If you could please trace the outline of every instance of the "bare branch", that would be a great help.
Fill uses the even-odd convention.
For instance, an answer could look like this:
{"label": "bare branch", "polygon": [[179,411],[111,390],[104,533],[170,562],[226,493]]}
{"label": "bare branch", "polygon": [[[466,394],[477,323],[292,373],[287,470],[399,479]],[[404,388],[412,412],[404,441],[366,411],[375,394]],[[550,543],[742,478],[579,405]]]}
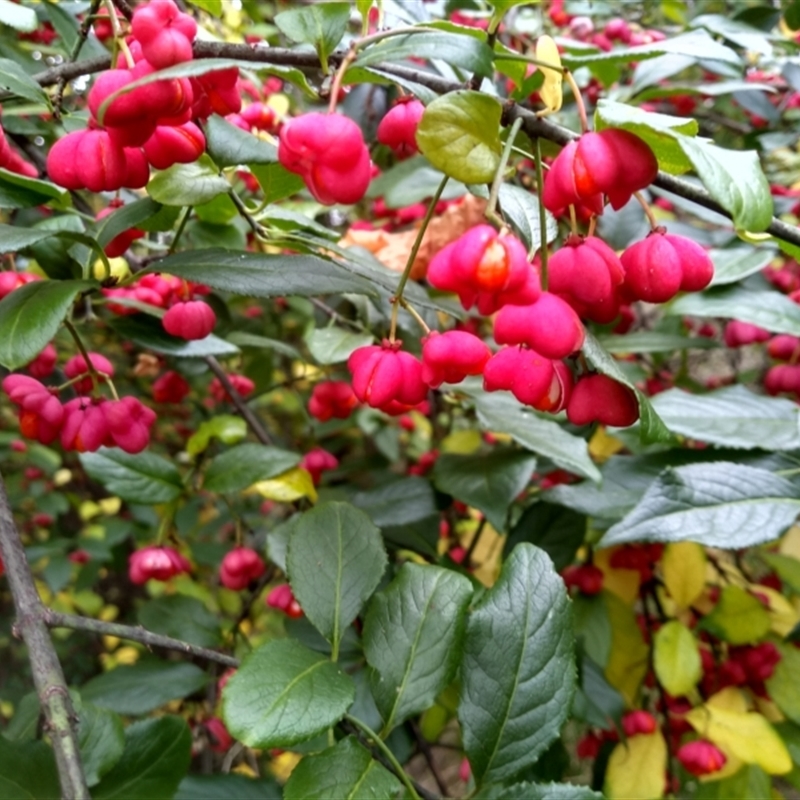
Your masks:
{"label": "bare branch", "polygon": [[52,742],[61,788],[62,797],[66,800],[89,800],[90,795],[85,780],[76,730],[78,719],[73,707],[61,666],[44,620],[46,612],[36,589],[19,535],[14,522],[4,483],[0,475],[0,549],[16,611],[15,633],[21,635],[27,647],[33,679],[45,717],[47,730]]}

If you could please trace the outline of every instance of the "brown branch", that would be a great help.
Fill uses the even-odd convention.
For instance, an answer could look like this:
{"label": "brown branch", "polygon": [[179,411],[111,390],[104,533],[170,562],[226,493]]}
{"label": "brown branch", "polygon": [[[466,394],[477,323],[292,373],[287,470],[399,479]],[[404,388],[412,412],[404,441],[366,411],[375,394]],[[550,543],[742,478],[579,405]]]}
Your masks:
{"label": "brown branch", "polygon": [[133,10],[126,0],[112,0],[113,4],[117,10],[121,13],[124,18],[129,22],[131,21],[133,14]]}
{"label": "brown branch", "polygon": [[254,434],[263,445],[272,445],[272,440],[260,421],[233,386],[225,372],[215,357],[209,356],[204,359],[211,370],[220,382],[238,411],[245,420]]}
{"label": "brown branch", "polygon": [[15,633],[21,635],[27,647],[33,679],[46,720],[45,727],[51,738],[63,798],[71,800],[89,800],[90,795],[85,780],[76,730],[78,718],[73,707],[63,672],[47,628],[44,622],[46,610],[39,597],[13,517],[3,481],[0,475],[0,550],[16,611]]}
{"label": "brown branch", "polygon": [[[228,58],[260,64],[272,64],[319,70],[321,65],[315,53],[251,45],[197,41],[192,48],[196,58]],[[523,129],[529,136],[542,138],[563,145],[576,138],[578,134],[536,115],[518,104],[509,101],[506,107],[504,122],[510,125],[518,116],[523,118]],[[389,77],[393,76],[416,82],[441,94],[466,88],[466,84],[454,82],[428,71],[391,64],[378,64],[370,68]],[[715,201],[707,192],[660,170],[653,184],[731,219],[732,215]],[[41,86],[55,85],[64,75],[66,80],[110,68],[110,57],[102,57],[77,63],[58,66],[33,76]],[[800,246],[800,229],[774,217],[766,231],[782,240]],[[336,68],[346,56],[345,52],[331,54],[329,64]],[[8,92],[0,94],[0,102],[12,96]]]}
{"label": "brown branch", "polygon": [[149,647],[157,647],[182,653],[231,667],[239,667],[239,660],[234,657],[209,649],[193,645],[178,639],[154,633],[141,627],[107,622],[77,615],[57,612],[50,609],[44,609],[43,620],[48,627],[87,631],[95,634],[112,636],[138,642]]}

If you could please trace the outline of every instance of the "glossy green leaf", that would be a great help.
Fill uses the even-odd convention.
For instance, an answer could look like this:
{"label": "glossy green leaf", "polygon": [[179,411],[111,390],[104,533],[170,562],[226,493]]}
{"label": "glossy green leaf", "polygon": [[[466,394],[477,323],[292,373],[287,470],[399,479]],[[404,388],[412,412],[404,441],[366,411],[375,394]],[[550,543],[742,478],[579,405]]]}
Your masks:
{"label": "glossy green leaf", "polygon": [[702,665],[697,642],[692,632],[682,623],[676,620],[670,620],[655,632],[653,658],[656,675],[661,685],[672,695],[677,697],[687,695],[697,684],[702,676]]}
{"label": "glossy green leaf", "polygon": [[69,313],[76,298],[82,293],[96,287],[93,282],[68,280],[60,281],[45,280],[30,283],[7,295],[0,303],[0,363],[11,371],[31,362],[52,339]]}
{"label": "glossy green leaf", "polygon": [[35,30],[39,24],[35,11],[31,8],[15,3],[10,0],[0,0],[0,23],[7,25],[18,31],[29,33]]}
{"label": "glossy green leaf", "polygon": [[[541,245],[541,233],[539,221],[539,208],[538,197],[527,189],[508,183],[503,183],[500,188],[499,197],[499,207],[505,217],[521,239],[529,253],[537,252]],[[547,243],[554,241],[558,234],[558,226],[557,222],[550,212],[545,210],[546,224],[546,237]]]}
{"label": "glossy green leaf", "polygon": [[27,99],[34,103],[49,105],[49,98],[40,85],[15,62],[6,58],[0,58],[0,88],[10,91],[14,95]]}
{"label": "glossy green leaf", "polygon": [[223,690],[223,719],[231,734],[248,746],[261,748],[284,747],[312,738],[340,720],[354,700],[353,680],[324,656],[314,652],[292,639],[269,641],[248,655]]}
{"label": "glossy green leaf", "polygon": [[140,607],[137,614],[139,623],[147,630],[181,640],[197,646],[211,648],[219,646],[221,642],[221,633],[219,621],[199,599],[179,594],[161,596],[150,600]]}
{"label": "glossy green leaf", "polygon": [[500,577],[469,614],[461,672],[462,691],[458,711],[464,746],[475,776],[479,782],[504,781],[535,762],[548,745],[556,738],[567,716],[576,681],[571,614],[564,584],[545,553],[532,545],[524,543],[518,545],[504,564]]}
{"label": "glossy green leaf", "polygon": [[325,365],[345,362],[355,349],[373,344],[374,338],[370,333],[360,333],[335,327],[314,328],[306,335],[306,342],[313,357],[320,364]]}
{"label": "glossy green leaf", "polygon": [[41,711],[40,704],[37,693],[33,691],[21,697],[15,705],[14,714],[3,732],[3,737],[13,741],[29,741],[36,738]]}
{"label": "glossy green leaf", "polygon": [[111,711],[85,703],[80,707],[78,734],[82,762],[87,783],[90,787],[98,783],[103,775],[107,773],[119,760],[123,753],[125,742],[125,734],[121,718]]}
{"label": "glossy green leaf", "polygon": [[[428,200],[435,194],[443,178],[442,172],[432,166],[425,157],[418,155],[398,162],[371,181],[367,195],[371,198],[382,197],[387,208],[396,209]],[[467,187],[457,181],[450,180],[446,185],[441,197],[446,200],[462,196],[467,193]]]}
{"label": "glossy green leaf", "polygon": [[760,271],[769,265],[776,255],[776,251],[770,248],[733,247],[724,249],[711,249],[708,253],[714,264],[714,275],[711,285],[716,286],[734,283]]}
{"label": "glossy green leaf", "polygon": [[305,188],[305,183],[301,177],[289,171],[279,163],[263,164],[255,164],[249,163],[248,165],[261,187],[264,197],[264,202],[268,204],[293,196]]}
{"label": "glossy green leaf", "polygon": [[307,7],[291,8],[275,15],[274,22],[281,32],[294,42],[313,45],[317,51],[325,71],[327,71],[327,59],[342,39],[347,29],[351,11],[351,3],[327,2],[320,2]]}
{"label": "glossy green leaf", "polygon": [[586,516],[571,509],[547,503],[538,502],[526,509],[511,531],[504,546],[504,552],[508,553],[520,542],[527,542],[535,545],[546,552],[553,562],[556,570],[560,571],[572,562],[586,535],[587,522]]}
{"label": "glossy green leaf", "polygon": [[416,137],[419,148],[433,166],[451,177],[464,183],[486,183],[492,180],[499,164],[502,147],[499,135],[499,128],[502,108],[498,100],[480,92],[464,90],[446,94],[428,105],[417,129]]}
{"label": "glossy green leaf", "polygon": [[54,754],[52,748],[42,741],[13,742],[0,735],[0,797],[16,800],[58,800],[61,796]]}
{"label": "glossy green leaf", "polygon": [[536,465],[536,457],[529,453],[505,449],[497,449],[487,454],[463,455],[444,453],[437,459],[432,475],[433,483],[438,490],[483,512],[489,521],[498,532],[505,532],[508,514],[515,499],[527,486]]}
{"label": "glossy green leaf", "polygon": [[89,476],[103,484],[109,493],[132,503],[152,504],[169,502],[177,498],[183,490],[181,478],[175,466],[171,462],[156,454],[147,451],[133,455],[116,448],[103,448],[94,453],[80,453],[81,463]]}
{"label": "glossy green leaf", "polygon": [[581,651],[602,671],[607,665],[611,649],[613,633],[607,607],[603,594],[588,596],[579,592],[572,598],[572,606],[574,622],[575,636]]}
{"label": "glossy green leaf", "polygon": [[92,791],[92,800],[160,800],[174,795],[181,780],[189,768],[191,752],[191,733],[185,720],[174,714],[132,723],[125,731],[125,746],[122,756],[114,767]]}
{"label": "glossy green leaf", "polygon": [[603,795],[585,786],[559,783],[552,783],[546,784],[523,782],[505,786],[498,785],[485,787],[473,796],[474,800],[603,800]]}
{"label": "glossy green leaf", "polygon": [[758,598],[736,585],[729,584],[723,587],[718,602],[709,614],[702,618],[699,624],[700,629],[706,630],[715,636],[734,645],[754,644],[766,635],[770,628],[770,620],[769,613]]}
{"label": "glossy green leaf", "polygon": [[275,146],[237,127],[216,114],[212,114],[208,119],[205,125],[207,151],[217,166],[221,168],[237,166],[247,164],[269,164],[277,161],[277,150]]}
{"label": "glossy green leaf", "polygon": [[203,422],[187,441],[186,450],[190,455],[194,456],[206,450],[212,439],[216,439],[225,444],[236,444],[247,437],[247,423],[243,418],[230,414],[221,414]]}
{"label": "glossy green leaf", "polygon": [[71,203],[68,192],[54,184],[41,180],[20,175],[2,168],[0,172],[0,208],[27,208],[44,204],[51,204],[57,207],[68,207]]}
{"label": "glossy green leaf", "polygon": [[91,679],[80,688],[81,697],[87,702],[123,715],[140,716],[156,709],[175,699],[181,699],[201,689],[209,681],[206,673],[194,664],[182,662],[174,663],[149,660],[130,665],[122,665]]}
{"label": "glossy green leaf", "polygon": [[292,772],[284,788],[284,800],[317,800],[321,798],[335,798],[339,800],[393,800],[401,787],[399,780],[372,757],[370,753],[352,736],[348,736],[334,746],[314,755],[306,756]]}
{"label": "glossy green leaf", "polygon": [[175,164],[153,176],[146,187],[148,195],[155,201],[168,206],[192,206],[206,203],[218,195],[229,191],[231,185],[219,172],[209,157],[204,155],[196,161],[188,164]]}
{"label": "glossy green leaf", "polygon": [[727,319],[735,319],[757,325],[775,333],[787,333],[800,337],[800,306],[778,291],[752,289],[737,285],[711,289],[705,292],[687,294],[670,303],[666,308],[666,313],[671,315],[713,317],[721,317]]}
{"label": "glossy green leaf", "polygon": [[652,401],[653,406],[670,430],[696,440],[721,446],[750,449],[756,448],[773,451],[800,449],[800,410],[794,402],[786,399],[757,395],[741,385],[723,388],[703,395],[695,395],[676,388],[657,394]]}
{"label": "glossy green leaf", "polygon": [[147,220],[156,216],[164,206],[149,198],[142,198],[125,205],[114,211],[101,222],[97,235],[97,240],[101,247],[104,247],[118,235],[131,228],[136,227]]}
{"label": "glossy green leaf", "polygon": [[587,330],[583,347],[581,351],[590,365],[599,372],[626,386],[636,394],[640,412],[639,431],[641,441],[646,444],[664,442],[671,442],[674,438],[666,425],[654,408],[650,400],[632,383],[621,369],[614,358],[608,353],[591,333]]}
{"label": "glossy green leaf", "polygon": [[386,567],[387,558],[380,532],[364,512],[347,503],[328,502],[304,513],[294,525],[288,548],[286,562],[290,583],[294,594],[309,620],[332,645],[336,651],[346,628],[351,624],[377,586]]}
{"label": "glossy green leaf", "polygon": [[254,443],[243,443],[215,457],[205,472],[204,490],[220,493],[234,493],[244,490],[256,482],[274,477],[296,466],[301,459],[298,454],[275,447]]}
{"label": "glossy green leaf", "polygon": [[257,254],[213,248],[185,252],[169,256],[150,266],[149,271],[170,273],[224,291],[246,296],[271,297],[290,295],[311,296],[344,293],[375,295],[375,290],[363,279],[335,263],[312,255]]}
{"label": "glossy green leaf", "polygon": [[531,410],[521,405],[507,393],[490,393],[477,392],[475,405],[479,422],[484,429],[495,432],[507,433],[526,449],[548,458],[561,468],[597,481],[600,477],[599,471],[590,458],[585,440],[567,433],[558,423],[539,416]]}
{"label": "glossy green leaf", "polygon": [[689,337],[678,334],[670,334],[657,331],[637,331],[626,334],[601,336],[596,339],[602,348],[612,354],[649,353],[673,352],[688,349],[710,349],[720,346],[715,340],[703,337]]}
{"label": "glossy green leaf", "polygon": [[254,779],[236,773],[210,775],[190,774],[181,781],[173,800],[242,800],[282,800],[282,795],[280,787],[273,779],[268,778]]}
{"label": "glossy green leaf", "polygon": [[114,317],[108,323],[122,337],[131,341],[146,349],[166,355],[182,358],[204,358],[208,356],[228,356],[238,354],[239,347],[212,334],[202,339],[189,341],[172,336],[163,329],[160,319],[148,314],[134,314]]}
{"label": "glossy green leaf", "polygon": [[405,563],[392,583],[371,599],[364,619],[363,638],[365,656],[370,667],[372,692],[384,722],[384,731],[388,732],[409,717],[426,710],[453,680],[461,656],[467,609],[473,590],[470,580],[452,571],[433,566]]}
{"label": "glossy green leaf", "polygon": [[789,481],[766,470],[729,462],[710,462],[666,469],[650,486],[635,508],[607,531],[600,544],[604,547],[631,542],[646,541],[670,542],[687,540],[714,547],[737,549],[777,539],[792,523],[800,510],[800,499],[794,486]]}
{"label": "glossy green leaf", "polygon": [[204,11],[214,16],[219,18],[223,17],[224,11],[224,5],[223,0],[188,0],[194,5]]}
{"label": "glossy green leaf", "polygon": [[14,253],[51,236],[55,235],[55,231],[41,228],[26,228],[10,225],[0,224],[0,254]]}
{"label": "glossy green leaf", "polygon": [[357,58],[356,65],[362,67],[405,60],[410,57],[426,59],[442,59],[452,66],[485,76],[491,75],[493,53],[485,41],[468,34],[462,34],[452,31],[424,31],[391,37],[364,49]]}

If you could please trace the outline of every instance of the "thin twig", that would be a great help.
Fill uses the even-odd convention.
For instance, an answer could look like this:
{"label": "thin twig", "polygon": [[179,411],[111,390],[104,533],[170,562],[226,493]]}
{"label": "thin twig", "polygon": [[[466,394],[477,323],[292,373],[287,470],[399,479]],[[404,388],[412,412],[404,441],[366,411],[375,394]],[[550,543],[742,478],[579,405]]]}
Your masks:
{"label": "thin twig", "polygon": [[449,797],[448,787],[437,767],[430,743],[423,736],[419,728],[413,721],[409,721],[409,726],[416,742],[418,749],[422,754],[433,777],[443,797]]}
{"label": "thin twig", "polygon": [[45,623],[46,610],[38,594],[12,514],[4,483],[0,475],[0,550],[16,612],[15,632],[19,632],[27,646],[32,676],[46,720],[46,728],[51,738],[63,798],[71,800],[89,800],[89,793],[84,775],[76,729],[78,718],[73,707],[64,674]]}
{"label": "thin twig", "polygon": [[133,14],[133,10],[126,0],[112,0],[114,5],[125,18],[126,20],[130,22],[132,18]]}
{"label": "thin twig", "polygon": [[239,667],[239,660],[234,657],[209,649],[193,645],[178,639],[151,632],[141,627],[108,622],[77,615],[57,612],[50,609],[44,609],[43,620],[49,628],[65,628],[85,631],[101,635],[106,635],[138,642],[149,647],[158,647],[186,654],[231,667]]}
{"label": "thin twig", "polygon": [[247,405],[244,400],[234,387],[223,369],[215,357],[207,356],[205,360],[211,370],[220,382],[231,399],[233,404],[247,423],[254,434],[262,444],[271,445],[272,441],[259,419]]}

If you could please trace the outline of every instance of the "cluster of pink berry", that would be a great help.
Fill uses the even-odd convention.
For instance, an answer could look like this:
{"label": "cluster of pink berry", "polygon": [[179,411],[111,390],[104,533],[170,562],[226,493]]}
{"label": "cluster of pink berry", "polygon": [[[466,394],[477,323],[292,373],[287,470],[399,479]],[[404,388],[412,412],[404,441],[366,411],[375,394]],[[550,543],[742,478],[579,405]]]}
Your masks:
{"label": "cluster of pink berry", "polygon": [[191,565],[187,559],[172,547],[166,546],[149,546],[133,552],[129,558],[129,577],[132,583],[141,585],[152,579],[164,582],[178,574],[191,572]]}

